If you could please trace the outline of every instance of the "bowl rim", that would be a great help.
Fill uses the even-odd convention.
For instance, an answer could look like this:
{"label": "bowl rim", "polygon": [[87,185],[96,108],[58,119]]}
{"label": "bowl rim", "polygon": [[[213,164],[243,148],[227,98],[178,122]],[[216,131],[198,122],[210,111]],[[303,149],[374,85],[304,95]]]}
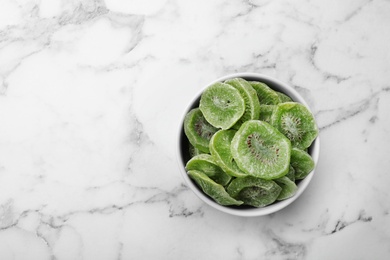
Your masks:
{"label": "bowl rim", "polygon": [[181,173],[186,185],[194,192],[197,197],[210,206],[218,210],[232,215],[244,217],[252,217],[268,215],[278,211],[286,207],[295,201],[305,191],[312,179],[317,166],[320,150],[320,139],[318,135],[311,145],[310,150],[310,154],[312,157],[316,167],[302,180],[297,184],[298,188],[296,194],[292,197],[261,208],[247,208],[243,209],[220,205],[203,193],[189,177],[185,168],[186,162],[185,162],[181,152],[181,140],[183,133],[183,124],[185,115],[190,111],[194,104],[200,97],[204,90],[209,86],[217,82],[222,82],[228,79],[237,78],[241,78],[260,81],[264,82],[273,89],[282,90],[283,94],[287,91],[293,100],[306,106],[312,114],[312,111],[302,96],[292,87],[288,84],[278,80],[270,76],[264,74],[249,72],[241,72],[226,75],[218,78],[204,85],[204,86],[189,103],[180,119],[178,130],[176,149],[176,157]]}

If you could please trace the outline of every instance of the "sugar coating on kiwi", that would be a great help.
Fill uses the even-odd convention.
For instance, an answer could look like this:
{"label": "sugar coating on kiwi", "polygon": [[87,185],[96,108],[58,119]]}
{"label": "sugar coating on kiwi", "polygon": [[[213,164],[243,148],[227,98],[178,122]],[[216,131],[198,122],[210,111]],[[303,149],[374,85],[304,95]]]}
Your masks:
{"label": "sugar coating on kiwi", "polygon": [[201,97],[199,107],[207,121],[216,128],[227,129],[231,128],[243,115],[245,111],[245,102],[239,91],[233,87],[228,84],[222,83],[215,83],[207,88],[202,94]]}
{"label": "sugar coating on kiwi", "polygon": [[217,164],[214,159],[210,154],[200,154],[194,157],[193,157],[188,161],[186,165],[186,169],[187,171],[192,170],[196,170],[200,171],[204,173],[213,180],[218,183],[224,186],[228,184],[231,181],[232,177],[224,172]]}
{"label": "sugar coating on kiwi", "polygon": [[272,116],[275,110],[276,110],[276,106],[274,105],[260,105],[260,111],[259,120],[264,121],[268,123],[271,123]]}
{"label": "sugar coating on kiwi", "polygon": [[196,170],[190,170],[189,169],[188,174],[192,180],[193,179],[197,184],[203,191],[206,194],[218,203],[218,204],[223,205],[239,205],[243,204],[243,202],[235,199],[230,196],[222,185],[219,184],[214,181],[205,174],[203,172]]}
{"label": "sugar coating on kiwi", "polygon": [[251,120],[244,123],[237,132],[233,138],[231,144],[231,152],[234,159],[241,170],[252,176],[253,176],[265,179],[273,179],[281,177],[287,173],[289,169],[291,145],[288,139],[268,123],[257,120]]}
{"label": "sugar coating on kiwi", "polygon": [[294,181],[293,181],[289,178],[287,176],[283,176],[283,177],[276,179],[275,180],[275,181],[282,189],[277,199],[278,200],[284,200],[289,198],[293,196],[296,192],[298,188]]}
{"label": "sugar coating on kiwi", "polygon": [[252,176],[248,176],[241,178],[237,178],[232,181],[227,188],[227,192],[229,193],[231,197],[244,202],[244,204],[256,207],[262,207],[266,206],[275,202],[279,195],[282,190],[283,189],[274,182],[275,181],[269,180],[265,180],[260,178],[256,178]]}
{"label": "sugar coating on kiwi", "polygon": [[293,101],[290,97],[283,93],[276,91],[275,91],[279,98],[281,104],[282,103],[289,102],[293,102]]}
{"label": "sugar coating on kiwi", "polygon": [[309,110],[303,105],[299,103],[293,102],[287,102],[285,103],[281,103],[276,106],[276,109],[272,115],[271,124],[275,127],[291,141],[292,146],[302,149],[308,148],[312,143],[318,134],[318,129],[313,116]]}
{"label": "sugar coating on kiwi", "polygon": [[306,152],[297,148],[292,148],[291,153],[291,165],[294,169],[294,175],[296,180],[304,179],[314,168],[315,166],[314,162],[310,155]]}
{"label": "sugar coating on kiwi", "polygon": [[260,104],[265,105],[275,105],[280,103],[280,99],[278,94],[267,85],[266,84],[261,82],[257,82],[251,81],[250,83],[257,93]]}
{"label": "sugar coating on kiwi", "polygon": [[289,170],[285,176],[286,177],[290,179],[291,181],[295,182],[295,171],[291,164],[291,157],[290,159],[290,163]]}
{"label": "sugar coating on kiwi", "polygon": [[260,110],[260,103],[257,94],[255,90],[247,81],[240,78],[237,78],[225,81],[225,83],[230,85],[237,89],[239,91],[245,102],[245,111],[241,118],[240,118],[232,128],[238,129],[243,123],[249,120],[257,119],[259,118]]}
{"label": "sugar coating on kiwi", "polygon": [[206,121],[202,113],[199,108],[194,108],[185,116],[184,123],[184,131],[191,145],[203,152],[209,153],[209,141],[214,134],[218,129],[214,127]]}
{"label": "sugar coating on kiwi", "polygon": [[191,158],[200,154],[203,154],[203,152],[199,150],[199,149],[195,147],[190,143],[189,144],[189,149],[188,149],[190,157]]}
{"label": "sugar coating on kiwi", "polygon": [[249,174],[243,172],[237,165],[233,158],[231,151],[231,142],[236,132],[235,130],[220,130],[214,134],[210,141],[209,149],[216,163],[228,174],[235,177],[244,177]]}

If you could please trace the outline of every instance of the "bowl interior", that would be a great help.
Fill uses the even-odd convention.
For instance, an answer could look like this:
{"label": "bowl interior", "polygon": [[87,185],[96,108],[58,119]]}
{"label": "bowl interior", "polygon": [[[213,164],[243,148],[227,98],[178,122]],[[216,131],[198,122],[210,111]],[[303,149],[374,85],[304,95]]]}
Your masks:
{"label": "bowl interior", "polygon": [[[183,123],[185,115],[192,109],[199,106],[200,97],[204,89],[197,95],[185,112],[180,123],[179,129],[178,150],[178,160],[182,175],[186,183],[194,192],[198,197],[211,206],[222,211],[233,215],[242,216],[257,216],[266,215],[277,211],[285,207],[290,204],[300,196],[311,180],[314,174],[314,170],[304,179],[297,183],[298,189],[296,194],[292,197],[288,199],[276,202],[263,208],[257,208],[246,206],[221,206],[202,192],[191,178],[190,179],[185,169],[185,165],[190,158],[189,147],[189,142],[184,132]],[[286,84],[268,76],[254,73],[237,73],[220,78],[206,85],[206,87],[216,82],[221,82],[228,79],[240,77],[248,81],[259,81],[264,83],[273,89],[289,96],[295,101],[303,104],[310,109],[304,99],[293,88]],[[317,137],[307,151],[312,157],[315,163],[317,165],[319,153],[319,137]]]}

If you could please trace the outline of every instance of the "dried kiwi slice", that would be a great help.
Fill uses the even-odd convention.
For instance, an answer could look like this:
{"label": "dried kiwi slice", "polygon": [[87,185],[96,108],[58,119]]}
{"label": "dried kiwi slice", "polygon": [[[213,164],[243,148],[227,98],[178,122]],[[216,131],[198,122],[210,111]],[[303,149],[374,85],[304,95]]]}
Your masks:
{"label": "dried kiwi slice", "polygon": [[218,183],[224,186],[228,184],[232,178],[231,176],[227,174],[218,166],[213,158],[210,154],[201,154],[192,158],[187,162],[186,167],[187,171],[192,170],[196,170],[200,171],[204,173],[213,180]]}
{"label": "dried kiwi slice", "polygon": [[218,203],[218,204],[223,205],[239,205],[243,204],[243,202],[235,199],[230,196],[226,191],[223,186],[215,182],[205,174],[203,172],[195,170],[191,170],[187,172],[191,179],[193,179],[197,184],[203,191],[205,193]]}
{"label": "dried kiwi slice", "polygon": [[296,192],[298,188],[294,181],[290,180],[288,177],[284,176],[275,180],[275,181],[282,189],[277,199],[278,200],[283,200],[292,197]]}
{"label": "dried kiwi slice", "polygon": [[277,185],[274,181],[270,180],[266,180],[259,178],[250,176],[242,178],[236,178],[228,185],[227,190],[231,197],[244,202],[244,204],[256,207],[263,207],[275,202],[279,195],[282,189],[281,187]]}
{"label": "dried kiwi slice", "polygon": [[290,162],[295,171],[295,179],[298,180],[303,179],[314,169],[315,165],[315,164],[311,156],[306,152],[297,148],[292,148],[291,153],[291,160]]}
{"label": "dried kiwi slice", "polygon": [[218,129],[214,127],[207,122],[199,108],[194,108],[185,116],[184,123],[184,130],[187,137],[190,143],[196,148],[205,153],[209,153],[209,141],[213,135]]}
{"label": "dried kiwi slice", "polygon": [[291,145],[288,139],[268,123],[258,120],[251,120],[244,123],[236,133],[231,143],[231,152],[233,157],[240,169],[250,175],[268,180],[278,178],[283,176],[289,171]]}
{"label": "dried kiwi slice", "polygon": [[244,122],[250,120],[257,119],[259,118],[260,110],[260,105],[259,100],[257,96],[257,94],[253,87],[245,80],[241,78],[234,78],[236,79],[232,79],[225,81],[225,83],[230,85],[237,89],[239,91],[245,102],[245,111],[243,115],[242,116],[233,127],[233,128],[238,129]]}
{"label": "dried kiwi slice", "polygon": [[196,148],[190,143],[189,144],[189,153],[191,158],[197,155],[202,154],[203,154],[203,152]]}
{"label": "dried kiwi slice", "polygon": [[243,177],[248,175],[240,170],[233,158],[231,152],[231,142],[236,132],[235,130],[220,130],[213,135],[210,141],[209,148],[211,154],[215,160],[216,163],[228,174],[235,177]]}
{"label": "dried kiwi slice", "polygon": [[229,129],[241,118],[245,111],[245,101],[241,96],[239,91],[235,88],[227,84],[218,82],[210,86],[202,93],[200,101],[199,107],[207,121],[216,128]]}
{"label": "dried kiwi slice", "polygon": [[256,90],[258,97],[259,100],[261,105],[275,105],[280,103],[280,99],[277,93],[272,89],[264,83],[260,82],[252,81],[250,83],[252,87]]}
{"label": "dried kiwi slice", "polygon": [[311,112],[303,105],[299,103],[293,102],[279,103],[277,107],[272,116],[271,123],[275,127],[291,141],[292,146],[302,149],[309,147],[314,140],[318,134],[318,129],[313,116]]}
{"label": "dried kiwi slice", "polygon": [[272,115],[276,108],[276,106],[274,105],[260,105],[260,114],[259,119],[262,121],[266,121],[264,122],[270,123],[271,121]]}
{"label": "dried kiwi slice", "polygon": [[281,92],[275,91],[276,93],[279,97],[280,103],[291,102],[293,102],[293,100],[287,95]]}
{"label": "dried kiwi slice", "polygon": [[291,157],[290,159],[290,164],[288,173],[284,176],[287,177],[292,181],[295,182],[295,171],[293,167],[291,165]]}

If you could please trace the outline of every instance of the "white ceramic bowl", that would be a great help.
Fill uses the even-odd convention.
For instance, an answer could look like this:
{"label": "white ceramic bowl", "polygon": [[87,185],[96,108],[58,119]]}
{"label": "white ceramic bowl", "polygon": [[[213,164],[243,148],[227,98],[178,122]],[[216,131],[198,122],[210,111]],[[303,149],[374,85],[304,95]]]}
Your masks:
{"label": "white ceramic bowl", "polygon": [[[191,109],[199,106],[200,97],[204,89],[216,82],[222,82],[228,79],[237,78],[241,78],[252,81],[258,81],[263,82],[273,89],[280,92],[284,93],[290,97],[296,102],[303,104],[310,109],[305,101],[299,93],[290,86],[280,81],[265,75],[253,73],[237,73],[222,77],[206,85],[198,95],[196,95],[184,112],[180,122],[179,129],[177,149],[177,156],[181,173],[187,185],[199,198],[212,207],[226,213],[238,216],[249,217],[260,216],[270,214],[283,209],[297,199],[304,191],[308,186],[314,174],[315,169],[304,179],[297,184],[298,189],[295,195],[288,199],[276,202],[270,205],[260,208],[247,207],[225,206],[220,205],[204,193],[188,175],[185,168],[186,163],[190,158],[188,146],[188,140],[184,133],[183,125],[184,117]],[[318,136],[309,148],[308,152],[312,157],[317,166],[320,150],[320,141]]]}

